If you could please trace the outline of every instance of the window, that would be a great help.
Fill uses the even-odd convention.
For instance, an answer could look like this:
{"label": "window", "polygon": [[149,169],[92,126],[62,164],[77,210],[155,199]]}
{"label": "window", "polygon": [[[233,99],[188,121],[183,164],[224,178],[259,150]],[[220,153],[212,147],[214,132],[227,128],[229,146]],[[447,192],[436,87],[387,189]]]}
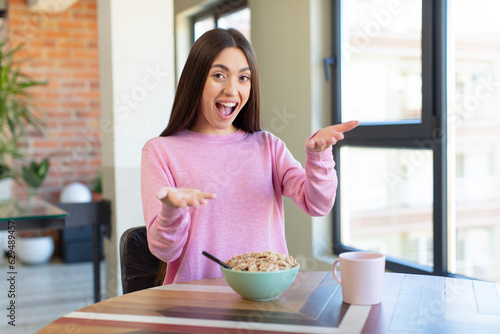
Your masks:
{"label": "window", "polygon": [[386,253],[389,270],[444,275],[461,275],[496,281],[500,281],[500,244],[493,241],[500,238],[500,137],[500,29],[495,16],[500,7],[496,0],[469,1],[465,0],[333,0],[333,46],[332,113],[334,123],[357,119],[361,125],[333,148],[340,180],[338,200],[334,208],[334,251],[338,253],[351,249],[371,250]]}
{"label": "window", "polygon": [[498,191],[500,183],[500,112],[500,27],[496,22],[496,13],[500,8],[500,2],[492,0],[481,0],[472,2],[464,0],[452,0],[450,4],[450,20],[449,43],[450,53],[448,59],[449,75],[448,90],[450,105],[449,112],[449,136],[453,145],[449,145],[450,154],[457,157],[457,175],[449,175],[453,185],[454,199],[452,209],[454,220],[450,224],[453,246],[450,256],[450,271],[459,274],[489,280],[500,281],[500,214],[500,195]]}
{"label": "window", "polygon": [[238,30],[243,33],[248,40],[250,40],[250,10],[247,6],[246,0],[239,0],[235,1],[227,1],[219,2],[193,17],[193,36],[194,40],[198,39],[204,32],[218,27],[224,29],[233,28]]}

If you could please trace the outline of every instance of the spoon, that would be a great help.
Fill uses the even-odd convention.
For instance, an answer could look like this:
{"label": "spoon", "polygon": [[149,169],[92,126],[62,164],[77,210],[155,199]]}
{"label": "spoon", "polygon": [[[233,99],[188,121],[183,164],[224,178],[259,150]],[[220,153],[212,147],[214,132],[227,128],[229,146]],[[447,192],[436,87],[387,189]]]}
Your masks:
{"label": "spoon", "polygon": [[218,259],[214,256],[205,251],[202,251],[202,254],[211,260],[228,269],[232,269],[233,268],[226,263]]}

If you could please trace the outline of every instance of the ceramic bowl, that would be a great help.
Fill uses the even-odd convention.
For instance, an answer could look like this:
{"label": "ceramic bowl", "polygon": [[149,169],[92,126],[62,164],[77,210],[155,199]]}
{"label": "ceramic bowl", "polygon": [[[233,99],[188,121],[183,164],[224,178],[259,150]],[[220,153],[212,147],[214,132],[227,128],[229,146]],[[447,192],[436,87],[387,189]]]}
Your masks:
{"label": "ceramic bowl", "polygon": [[228,269],[221,266],[222,272],[225,279],[231,288],[245,299],[255,301],[266,301],[275,299],[286,290],[287,290],[294,280],[299,269],[299,265],[290,269],[278,271],[260,272],[237,271]]}

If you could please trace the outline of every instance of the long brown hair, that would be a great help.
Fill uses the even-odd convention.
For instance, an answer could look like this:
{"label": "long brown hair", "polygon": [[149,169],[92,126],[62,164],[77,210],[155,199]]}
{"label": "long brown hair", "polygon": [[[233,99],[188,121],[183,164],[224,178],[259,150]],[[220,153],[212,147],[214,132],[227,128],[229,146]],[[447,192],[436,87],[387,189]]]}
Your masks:
{"label": "long brown hair", "polygon": [[244,53],[248,61],[251,73],[251,87],[249,99],[232,124],[236,127],[250,133],[260,130],[260,94],[258,65],[254,51],[249,41],[238,31],[234,29],[214,29],[203,34],[194,44],[190,52],[179,81],[169,122],[166,128],[159,136],[167,136],[172,135],[184,129],[189,129],[194,126],[198,108],[209,71],[216,57],[225,49],[229,47],[236,47]]}

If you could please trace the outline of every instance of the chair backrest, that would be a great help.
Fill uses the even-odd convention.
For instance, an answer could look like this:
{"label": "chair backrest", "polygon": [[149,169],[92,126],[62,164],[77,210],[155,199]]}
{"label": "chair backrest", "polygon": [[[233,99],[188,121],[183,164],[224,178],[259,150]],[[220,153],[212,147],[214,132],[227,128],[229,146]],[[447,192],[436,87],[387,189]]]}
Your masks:
{"label": "chair backrest", "polygon": [[155,281],[159,272],[162,261],[157,258],[149,251],[147,237],[146,226],[131,227],[122,234],[120,241],[120,249],[121,271],[123,291],[124,294],[156,286]]}

